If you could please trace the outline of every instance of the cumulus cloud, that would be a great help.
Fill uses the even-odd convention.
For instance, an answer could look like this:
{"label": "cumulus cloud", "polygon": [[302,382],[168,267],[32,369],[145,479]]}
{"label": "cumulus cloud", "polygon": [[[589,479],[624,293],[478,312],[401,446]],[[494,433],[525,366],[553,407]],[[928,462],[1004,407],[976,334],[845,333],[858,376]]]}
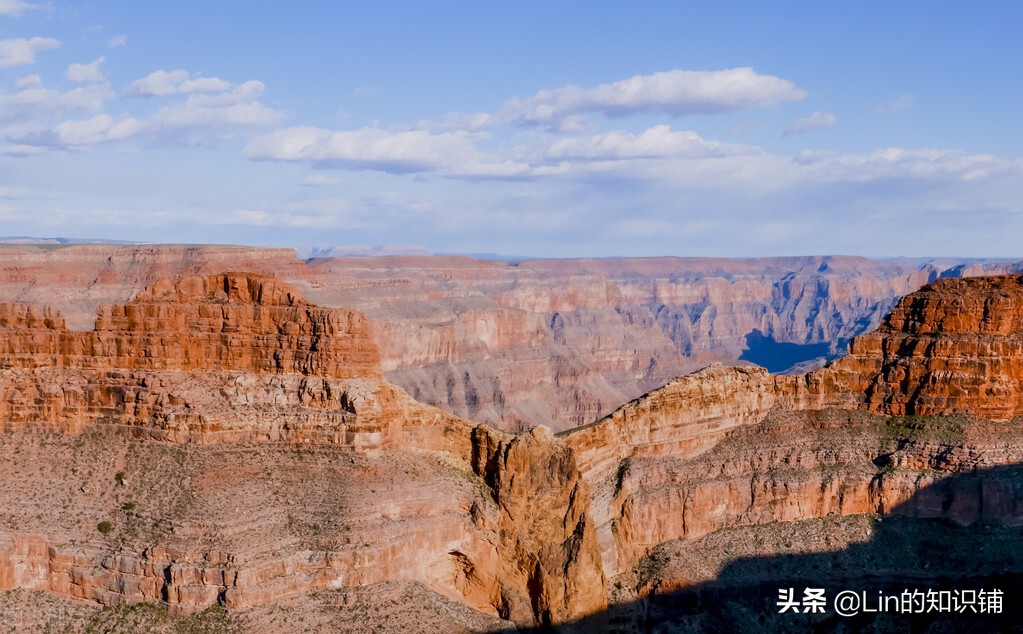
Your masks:
{"label": "cumulus cloud", "polygon": [[62,122],[54,128],[57,140],[61,145],[73,147],[91,146],[106,142],[126,139],[140,133],[143,128],[142,122],[134,117],[124,117],[116,120],[105,113],[85,120],[70,120]]}
{"label": "cumulus cloud", "polygon": [[837,122],[837,118],[833,113],[817,111],[808,116],[795,120],[788,126],[785,132],[785,136],[789,136],[801,134],[814,130],[826,128],[834,126]]}
{"label": "cumulus cloud", "polygon": [[871,181],[885,179],[909,179],[974,181],[1008,175],[1023,175],[1023,164],[1020,160],[1008,161],[988,154],[968,155],[958,150],[948,149],[919,149],[885,148],[866,154],[842,154],[831,152],[817,152],[805,151],[796,157],[794,162],[812,172],[814,178],[826,181]]}
{"label": "cumulus cloud", "polygon": [[470,134],[460,131],[435,134],[422,130],[392,132],[376,128],[342,131],[335,131],[311,127],[291,127],[253,140],[243,152],[247,157],[257,160],[275,160],[310,163],[328,166],[402,173],[409,172],[442,171],[455,170],[476,158],[478,154]]}
{"label": "cumulus cloud", "polygon": [[0,15],[18,16],[26,10],[39,8],[39,5],[31,4],[22,0],[0,0]]}
{"label": "cumulus cloud", "polygon": [[889,101],[877,105],[874,109],[875,114],[889,114],[910,108],[914,102],[912,94],[904,93]]}
{"label": "cumulus cloud", "polygon": [[102,56],[87,64],[78,63],[70,64],[65,73],[66,78],[71,81],[80,83],[85,82],[99,82],[104,80],[104,76],[102,72],[101,67],[105,60],[105,56]]}
{"label": "cumulus cloud", "polygon": [[43,51],[60,47],[60,41],[54,38],[40,37],[33,37],[29,39],[23,38],[0,40],[0,68],[7,68],[34,63],[36,53]]}
{"label": "cumulus cloud", "polygon": [[219,92],[228,90],[232,87],[231,83],[216,77],[210,77],[194,76],[181,68],[172,71],[158,70],[129,84],[126,95],[145,97],[208,92]]}
{"label": "cumulus cloud", "polygon": [[676,131],[665,125],[658,125],[637,134],[619,131],[552,140],[545,136],[530,144],[522,144],[497,151],[484,151],[479,143],[486,138],[460,131],[434,133],[425,130],[389,131],[376,128],[342,131],[305,127],[288,128],[254,139],[243,152],[251,159],[310,163],[316,167],[355,170],[371,170],[390,173],[433,173],[447,177],[471,179],[510,179],[556,177],[583,177],[598,172],[618,171],[621,176],[646,178],[641,172],[656,173],[647,162],[639,169],[629,165],[645,161],[695,161],[703,159],[765,154],[759,148],[709,141],[690,131]]}
{"label": "cumulus cloud", "polygon": [[32,87],[41,86],[43,82],[39,74],[32,74],[20,78],[15,81],[15,86],[20,89]]}
{"label": "cumulus cloud", "polygon": [[[116,96],[106,82],[94,82],[63,92],[44,87],[37,75],[19,79],[21,90],[11,93],[0,92],[0,154],[21,156],[62,149],[79,149],[138,137],[147,142],[192,144],[203,143],[213,135],[225,136],[242,127],[271,125],[279,122],[285,114],[259,101],[265,87],[260,81],[249,81],[220,92],[194,92],[183,99],[175,100],[150,113],[115,114],[104,112],[106,104]],[[69,78],[95,79],[103,57],[91,63],[69,68]],[[87,118],[66,118],[67,113],[93,113]],[[192,89],[186,82],[185,90]]]}
{"label": "cumulus cloud", "polygon": [[600,113],[610,118],[645,113],[654,113],[677,117],[688,115],[722,113],[754,108],[768,107],[805,98],[806,94],[791,82],[774,76],[757,74],[752,68],[745,67],[719,71],[695,71],[677,70],[637,76],[587,89],[571,85],[551,90],[543,90],[528,98],[510,100],[499,110],[499,117],[506,121],[557,128],[570,116],[588,113]]}
{"label": "cumulus cloud", "polygon": [[44,115],[60,114],[77,111],[95,112],[102,109],[106,100],[110,99],[114,93],[104,84],[93,84],[76,88],[63,92],[43,87],[37,76],[30,76],[19,82],[23,89],[13,93],[0,92],[0,119],[29,120]]}
{"label": "cumulus cloud", "polygon": [[68,147],[81,148],[138,137],[147,137],[154,140],[169,140],[181,133],[228,129],[240,126],[268,125],[279,121],[284,114],[256,100],[262,90],[262,82],[246,82],[233,90],[217,95],[192,95],[187,100],[168,105],[145,117],[123,116],[116,119],[104,113],[88,119],[63,121],[54,128],[57,144]]}
{"label": "cumulus cloud", "polygon": [[108,39],[106,43],[107,47],[111,49],[116,48],[127,45],[127,35],[119,34]]}
{"label": "cumulus cloud", "polygon": [[714,141],[707,141],[692,131],[675,131],[666,125],[657,125],[638,134],[622,132],[613,132],[585,137],[577,137],[558,140],[548,146],[546,156],[550,159],[606,160],[643,159],[653,159],[675,157],[718,157],[742,154],[757,153],[756,149],[746,146],[725,144]]}

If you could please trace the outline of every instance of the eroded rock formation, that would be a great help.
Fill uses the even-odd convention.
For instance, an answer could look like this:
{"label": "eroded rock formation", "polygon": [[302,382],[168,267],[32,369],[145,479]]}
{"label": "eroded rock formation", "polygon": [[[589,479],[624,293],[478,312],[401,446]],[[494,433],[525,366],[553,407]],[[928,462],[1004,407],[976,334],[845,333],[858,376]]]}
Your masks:
{"label": "eroded rock formation", "polygon": [[542,423],[558,431],[593,422],[628,401],[711,362],[734,363],[740,359],[778,370],[791,366],[808,370],[843,352],[848,339],[875,326],[897,298],[940,276],[967,276],[1013,270],[1019,263],[964,264],[954,260],[872,260],[850,257],[813,257],[753,259],[665,258],[499,262],[448,256],[398,256],[374,258],[321,258],[302,263],[291,250],[220,246],[114,245],[41,246],[0,245],[0,296],[8,301],[53,305],[64,314],[71,329],[91,329],[98,305],[119,305],[158,279],[241,270],[274,275],[294,286],[317,305],[356,308],[374,322],[374,334],[385,378],[425,403],[492,426],[517,432]]}
{"label": "eroded rock formation", "polygon": [[[94,332],[68,331],[56,312],[11,304],[0,309],[4,457],[10,485],[0,492],[0,586],[38,589],[103,605],[154,600],[186,613],[217,603],[235,611],[253,610],[293,597],[412,581],[499,619],[542,627],[597,624],[606,607],[706,583],[737,558],[760,553],[782,524],[892,513],[923,521],[938,517],[961,524],[1023,521],[1023,489],[1011,478],[943,481],[944,476],[1023,462],[1023,432],[1016,428],[1015,372],[1023,361],[1023,277],[941,280],[903,299],[878,331],[854,339],[850,356],[803,376],[776,376],[758,368],[714,366],[675,380],[623,406],[597,423],[557,435],[542,426],[516,436],[473,424],[414,401],[382,380],[368,324],[357,312],[316,309],[285,283],[249,274],[223,274],[155,284],[128,305],[101,308]],[[703,547],[717,567],[680,565]],[[748,542],[719,543],[726,531],[750,536]]]}
{"label": "eroded rock formation", "polygon": [[878,413],[921,415],[965,413],[987,419],[1007,421],[1023,413],[1023,275],[975,279],[943,279],[901,301],[877,330],[855,338],[848,357],[840,363],[845,367],[858,366],[871,378],[865,390],[869,409]]}
{"label": "eroded rock formation", "polygon": [[[33,492],[9,486],[3,504],[6,535],[0,535],[0,588],[44,589],[65,597],[101,603],[158,601],[179,612],[192,612],[218,603],[230,609],[249,609],[317,589],[358,587],[395,580],[419,580],[480,610],[523,624],[556,624],[604,608],[603,575],[588,509],[587,489],[574,465],[573,451],[547,433],[514,438],[417,403],[383,381],[367,321],[357,312],[312,307],[289,284],[253,274],[230,273],[156,282],[128,304],[99,307],[95,331],[70,331],[55,311],[14,304],[0,306],[0,410],[11,479],[47,459],[45,443],[59,456],[47,487],[64,505],[47,508],[24,503]],[[299,453],[276,444],[260,449],[266,442],[287,441],[314,449]],[[207,448],[191,448],[129,439],[196,444]],[[336,497],[319,495],[319,489],[336,491]]]}

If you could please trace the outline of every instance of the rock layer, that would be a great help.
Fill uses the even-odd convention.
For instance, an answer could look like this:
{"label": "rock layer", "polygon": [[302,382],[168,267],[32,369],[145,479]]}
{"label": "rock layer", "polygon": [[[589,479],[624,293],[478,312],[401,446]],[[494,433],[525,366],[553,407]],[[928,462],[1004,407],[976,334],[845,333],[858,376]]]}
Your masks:
{"label": "rock layer", "polygon": [[287,284],[250,274],[222,274],[154,284],[128,305],[100,308],[95,332],[68,331],[56,312],[11,304],[1,308],[3,449],[11,483],[1,494],[0,587],[32,588],[100,604],[156,600],[184,613],[219,603],[232,610],[252,609],[313,591],[413,581],[515,624],[545,627],[598,617],[619,591],[646,595],[707,580],[680,567],[651,568],[651,556],[673,545],[694,543],[724,531],[836,516],[889,513],[962,522],[1019,522],[1023,491],[1009,479],[942,484],[942,476],[1021,462],[1023,435],[1010,421],[1017,405],[986,386],[1002,381],[1012,385],[1020,358],[1022,277],[941,280],[903,300],[878,332],[854,339],[851,356],[803,376],[774,376],[759,368],[714,366],[680,378],[627,404],[595,424],[556,436],[545,426],[514,436],[420,405],[382,380],[368,324],[357,312],[316,309]]}
{"label": "rock layer", "polygon": [[[13,304],[0,306],[0,414],[14,465],[22,452],[45,461],[32,437],[41,430],[78,434],[79,440],[56,439],[54,450],[79,456],[100,431],[128,431],[131,438],[209,445],[196,454],[160,444],[116,440],[122,451],[147,455],[140,463],[99,448],[104,478],[87,477],[77,490],[63,490],[65,508],[40,508],[36,519],[52,516],[27,534],[26,491],[8,491],[6,535],[0,533],[0,588],[42,589],[70,598],[106,604],[156,600],[181,613],[219,604],[234,610],[251,609],[311,590],[362,586],[393,580],[429,581],[437,591],[524,625],[553,625],[605,607],[600,559],[588,510],[589,498],[571,450],[547,432],[514,439],[417,403],[383,381],[367,321],[359,313],[310,306],[293,287],[271,278],[241,272],[155,282],[127,305],[99,307],[95,331],[70,331],[55,311]],[[278,448],[266,450],[278,457],[258,472],[230,457],[232,452],[251,455],[268,440],[327,447],[312,468]],[[170,456],[183,467],[180,488],[165,504],[146,471]],[[259,485],[247,496],[245,478],[278,479],[284,469],[308,501],[300,507]],[[222,506],[221,495],[247,506],[263,495],[268,505],[246,517]],[[58,482],[75,482],[97,466],[61,464]],[[63,516],[76,504],[94,517],[84,523]],[[339,499],[316,499],[318,488],[338,489]],[[223,470],[215,459],[218,454],[239,473]],[[202,463],[195,469],[184,468],[189,455]],[[119,540],[95,540],[116,529]],[[333,477],[361,483],[338,487]],[[374,495],[374,480],[387,492]],[[45,525],[62,527],[50,537]],[[14,472],[31,469],[25,461]]]}
{"label": "rock layer", "polygon": [[966,276],[1018,268],[1018,263],[963,264],[954,260],[915,261],[832,257],[742,259],[666,258],[500,262],[450,256],[398,256],[375,258],[320,258],[303,263],[290,250],[218,246],[145,245],[141,246],[86,245],[55,247],[0,244],[0,297],[28,304],[52,304],[66,316],[70,328],[90,329],[97,305],[124,303],[135,293],[160,279],[241,269],[280,277],[318,305],[357,308],[371,319],[385,377],[421,401],[492,426],[519,431],[541,423],[558,431],[593,422],[627,401],[709,363],[745,361],[768,365],[774,370],[790,366],[810,369],[843,352],[847,339],[874,326],[899,297],[940,276]]}
{"label": "rock layer", "polygon": [[943,279],[903,299],[876,331],[856,338],[841,366],[860,369],[870,381],[864,388],[869,410],[890,414],[928,415],[965,413],[992,420],[1010,420],[1023,412],[1023,275],[972,279]]}

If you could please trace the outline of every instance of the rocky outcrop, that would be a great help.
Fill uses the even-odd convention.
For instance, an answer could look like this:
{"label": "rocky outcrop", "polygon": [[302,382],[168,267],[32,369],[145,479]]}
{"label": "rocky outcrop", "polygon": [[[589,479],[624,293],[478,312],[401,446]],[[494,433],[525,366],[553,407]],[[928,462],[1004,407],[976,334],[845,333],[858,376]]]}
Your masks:
{"label": "rocky outcrop", "polygon": [[851,346],[850,355],[837,364],[840,368],[860,371],[866,384],[858,386],[865,393],[868,408],[874,412],[904,415],[969,414],[991,420],[1010,420],[1023,412],[1023,275],[970,279],[943,279],[903,299],[876,331],[857,337]]}
{"label": "rocky outcrop", "polygon": [[408,391],[415,399],[491,426],[520,432],[541,423],[558,431],[593,422],[630,400],[709,363],[747,361],[777,370],[796,367],[805,372],[842,353],[849,338],[873,328],[899,297],[940,276],[988,274],[1011,269],[1019,263],[964,264],[954,260],[872,260],[850,257],[767,258],[734,260],[715,258],[663,258],[497,262],[451,256],[397,256],[373,258],[319,258],[302,263],[291,250],[225,246],[115,245],[38,246],[0,244],[0,297],[28,304],[49,304],[62,311],[71,329],[91,329],[98,305],[120,305],[157,279],[210,274],[233,269],[273,275],[290,283],[317,305],[356,308],[374,323],[373,335],[386,379]]}
{"label": "rocky outcrop", "polygon": [[95,424],[122,427],[167,440],[217,440],[326,434],[337,442],[356,445],[381,443],[389,424],[382,417],[402,407],[381,384],[377,354],[365,318],[355,312],[310,307],[294,289],[271,278],[231,273],[156,283],[128,305],[99,307],[95,330],[86,332],[67,330],[58,314],[21,305],[5,305],[0,311],[3,336],[0,340],[0,411],[4,425],[31,425],[78,429]]}
{"label": "rocky outcrop", "polygon": [[[727,527],[839,515],[920,510],[920,517],[932,517],[940,487],[916,497],[936,479],[927,473],[970,472],[974,469],[1015,463],[1023,459],[1023,436],[1012,427],[994,428],[981,420],[1006,421],[1016,415],[1023,320],[1023,277],[940,280],[904,298],[877,331],[853,339],[850,355],[820,370],[799,377],[771,375],[759,368],[712,367],[674,381],[627,404],[598,423],[563,434],[566,443],[577,451],[579,468],[592,486],[592,510],[607,576],[630,570],[653,546],[676,539],[696,539]],[[967,504],[946,504],[938,515],[966,522],[997,514]],[[907,414],[920,416],[903,423],[883,416]],[[991,492],[996,507],[1010,498]]]}
{"label": "rocky outcrop", "polygon": [[520,430],[541,422],[561,431],[599,419],[621,404],[709,363],[743,360],[769,365],[775,370],[809,360],[811,368],[843,353],[847,340],[875,326],[900,297],[935,279],[956,262],[876,261],[850,257],[777,258],[741,260],[685,258],[582,260],[533,260],[507,264],[452,257],[398,257],[315,260],[309,266],[322,274],[310,295],[322,303],[351,305],[364,311],[376,323],[385,377],[402,386],[417,399],[491,425]]}
{"label": "rocky outcrop", "polygon": [[548,427],[535,427],[530,432],[496,444],[481,444],[474,463],[493,491],[500,511],[495,527],[500,538],[498,551],[503,552],[499,614],[518,623],[524,623],[534,616],[538,625],[547,627],[597,612],[606,607],[605,580],[593,521],[587,514],[590,504],[588,486],[577,468],[573,449],[555,439]]}
{"label": "rocky outcrop", "polygon": [[304,267],[291,249],[258,248],[222,245],[114,245],[108,244],[56,245],[0,245],[0,296],[4,301],[53,306],[67,318],[68,325],[75,329],[90,329],[94,322],[97,306],[105,304],[122,304],[138,292],[161,279],[173,279],[185,276],[210,275],[229,270],[240,270],[302,282]]}
{"label": "rocky outcrop", "polygon": [[[245,272],[157,281],[125,305],[100,306],[94,331],[69,331],[58,312],[17,304],[0,304],[0,439],[13,467],[7,478],[50,460],[60,475],[37,484],[64,500],[62,507],[26,504],[32,493],[11,487],[0,501],[0,561],[0,588],[27,588],[106,605],[158,601],[176,612],[191,613],[217,603],[232,610],[250,609],[314,590],[363,586],[396,580],[429,582],[436,591],[522,625],[552,626],[605,608],[604,581],[585,482],[575,467],[574,451],[543,428],[515,438],[417,403],[383,381],[367,320],[356,312],[310,306],[292,285]],[[293,447],[319,447],[309,463]],[[292,491],[276,492],[285,472]]]}

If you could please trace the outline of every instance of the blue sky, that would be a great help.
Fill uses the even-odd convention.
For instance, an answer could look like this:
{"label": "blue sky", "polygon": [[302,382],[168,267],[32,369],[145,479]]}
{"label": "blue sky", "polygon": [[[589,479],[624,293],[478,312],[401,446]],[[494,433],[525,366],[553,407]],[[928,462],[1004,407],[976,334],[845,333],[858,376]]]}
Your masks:
{"label": "blue sky", "polygon": [[321,2],[149,3],[0,0],[0,235],[91,237],[148,241],[277,245],[422,245],[435,252],[484,252],[553,257],[629,255],[744,256],[807,254],[1010,257],[1023,255],[1023,169],[1020,116],[1023,52],[1018,35],[1023,9],[1008,1],[969,8],[965,3],[820,2],[644,3]]}

